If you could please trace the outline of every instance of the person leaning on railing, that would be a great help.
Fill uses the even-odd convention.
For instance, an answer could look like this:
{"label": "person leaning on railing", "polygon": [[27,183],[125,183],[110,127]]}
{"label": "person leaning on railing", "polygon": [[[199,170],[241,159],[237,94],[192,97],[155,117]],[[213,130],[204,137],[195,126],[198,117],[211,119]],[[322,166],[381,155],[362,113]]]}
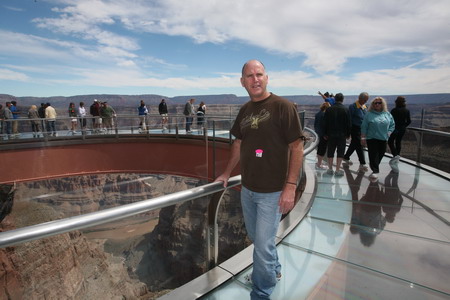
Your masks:
{"label": "person leaning on railing", "polygon": [[241,201],[246,229],[248,234],[254,245],[253,260],[253,271],[250,279],[253,283],[251,295],[251,299],[269,299],[277,283],[281,278],[281,265],[278,259],[275,237],[282,214],[289,212],[294,206],[295,195],[300,168],[303,160],[303,133],[296,108],[291,102],[267,91],[268,77],[263,64],[256,60],[251,60],[242,67],[241,85],[247,90],[251,100],[242,106],[230,132],[236,139],[231,147],[231,155],[225,170],[215,181],[222,181],[225,187],[234,168],[240,161],[240,167],[242,179]]}

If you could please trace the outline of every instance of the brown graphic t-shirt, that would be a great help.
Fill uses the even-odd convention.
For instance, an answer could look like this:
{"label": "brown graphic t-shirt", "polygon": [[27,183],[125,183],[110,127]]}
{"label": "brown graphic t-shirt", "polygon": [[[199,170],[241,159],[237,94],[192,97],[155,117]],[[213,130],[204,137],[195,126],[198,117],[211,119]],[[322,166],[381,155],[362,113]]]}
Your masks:
{"label": "brown graphic t-shirt", "polygon": [[288,145],[303,136],[302,130],[295,105],[287,100],[276,95],[272,94],[267,99],[257,102],[248,101],[240,110],[231,131],[232,135],[241,140],[240,157],[240,164],[243,186],[255,192],[266,193],[281,191],[284,185],[286,178],[288,166]]}

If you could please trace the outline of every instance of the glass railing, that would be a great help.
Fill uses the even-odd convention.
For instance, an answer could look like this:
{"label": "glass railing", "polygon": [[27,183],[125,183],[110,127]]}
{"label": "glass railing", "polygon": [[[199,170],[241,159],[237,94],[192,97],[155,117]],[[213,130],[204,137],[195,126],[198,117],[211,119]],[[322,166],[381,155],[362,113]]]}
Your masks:
{"label": "glass railing", "polygon": [[[199,134],[203,135],[205,127],[211,130],[215,127],[216,135],[224,135],[220,131],[228,131],[235,118],[224,115],[207,115],[203,120],[193,117],[191,128],[191,132],[187,132],[186,127],[185,115],[172,115],[168,117],[167,123],[162,124],[162,117],[159,115],[148,115],[142,118],[135,115],[118,115],[110,119],[89,117],[83,118],[76,118],[76,124],[73,128],[71,123],[73,118],[65,117],[57,118],[54,122],[54,130],[50,127],[50,122],[44,119],[29,119],[21,118],[14,120],[6,120],[0,121],[0,142],[15,142],[16,140],[33,139],[52,139],[56,137],[62,138],[106,135],[129,134]],[[13,132],[13,128],[17,128],[17,132]]]}

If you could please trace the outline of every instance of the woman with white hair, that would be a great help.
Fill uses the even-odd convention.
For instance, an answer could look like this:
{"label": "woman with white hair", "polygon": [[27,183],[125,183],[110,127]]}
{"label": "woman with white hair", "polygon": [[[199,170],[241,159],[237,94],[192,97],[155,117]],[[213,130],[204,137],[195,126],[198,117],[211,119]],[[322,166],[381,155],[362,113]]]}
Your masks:
{"label": "woman with white hair", "polygon": [[373,173],[369,177],[370,179],[377,180],[379,172],[379,165],[386,151],[387,144],[390,134],[395,130],[395,123],[392,116],[388,111],[385,99],[381,97],[375,97],[371,103],[369,109],[364,118],[361,127],[361,140],[367,144],[370,167]]}

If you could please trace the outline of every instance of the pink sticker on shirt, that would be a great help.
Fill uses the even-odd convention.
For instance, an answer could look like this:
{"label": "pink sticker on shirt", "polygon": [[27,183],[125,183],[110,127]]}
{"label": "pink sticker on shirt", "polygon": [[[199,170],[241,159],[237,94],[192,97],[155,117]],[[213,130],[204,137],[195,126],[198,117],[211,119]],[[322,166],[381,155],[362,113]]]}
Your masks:
{"label": "pink sticker on shirt", "polygon": [[255,149],[256,157],[262,157],[263,153],[263,150],[261,149],[257,149],[256,151]]}

